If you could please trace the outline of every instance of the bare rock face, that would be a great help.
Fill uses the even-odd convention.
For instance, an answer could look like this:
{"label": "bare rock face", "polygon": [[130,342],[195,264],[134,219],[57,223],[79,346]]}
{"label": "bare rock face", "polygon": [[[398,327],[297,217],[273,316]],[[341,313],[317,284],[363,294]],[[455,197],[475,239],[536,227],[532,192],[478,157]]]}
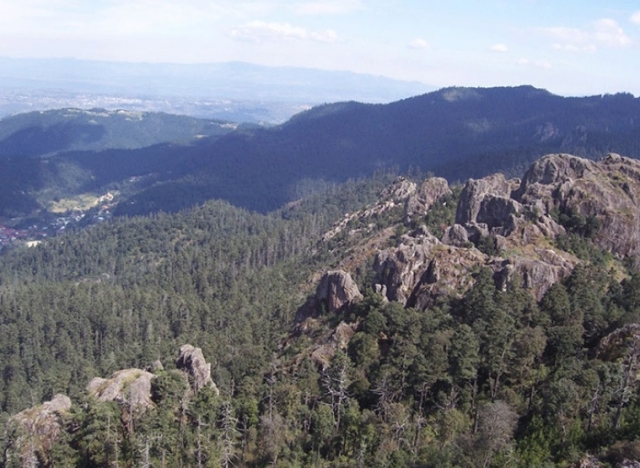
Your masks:
{"label": "bare rock face", "polygon": [[[566,154],[552,154],[544,157],[534,163],[526,173],[516,194],[514,194],[516,199],[523,199],[523,195],[529,191],[536,184],[541,187],[545,187],[561,185],[566,182],[582,178],[588,173],[593,173],[596,169],[596,163],[590,160]],[[537,198],[548,198],[552,195],[550,191],[545,191],[543,196]]]}
{"label": "bare rock face", "polygon": [[201,348],[197,348],[189,344],[186,344],[180,347],[179,355],[176,361],[177,368],[185,372],[189,375],[189,379],[193,389],[196,393],[203,388],[208,387],[214,390],[216,394],[220,393],[211,377],[211,364],[206,362],[202,352]]}
{"label": "bare rock face", "polygon": [[514,196],[520,203],[532,205],[537,201],[539,209],[543,206],[547,216],[554,209],[596,219],[599,227],[592,239],[597,246],[610,251],[620,258],[631,257],[640,261],[640,170],[640,161],[609,153],[605,159],[595,162],[567,155],[550,155],[541,159],[530,168]]}
{"label": "bare rock face", "polygon": [[151,398],[151,382],[156,376],[149,372],[139,369],[133,368],[118,371],[112,374],[110,378],[106,379],[97,377],[91,380],[87,387],[87,392],[93,397],[101,402],[114,401],[121,405],[125,405],[134,411],[143,412],[154,405]]}
{"label": "bare rock face", "polygon": [[447,228],[442,238],[442,243],[453,246],[460,247],[466,246],[469,242],[469,234],[467,230],[462,226],[458,224],[455,224]]}
{"label": "bare rock face", "polygon": [[451,194],[451,191],[445,178],[432,177],[423,181],[417,189],[406,198],[404,210],[404,222],[408,223],[415,218],[424,217],[436,201],[443,197]]}
{"label": "bare rock face", "polygon": [[316,298],[326,305],[328,313],[337,313],[343,310],[345,306],[357,302],[363,298],[356,284],[347,272],[339,271],[329,271],[323,276],[317,289]]}
{"label": "bare rock face", "polygon": [[[468,272],[472,267],[485,266],[493,269],[497,287],[505,288],[515,273],[523,278],[523,284],[539,301],[551,285],[567,277],[578,262],[574,256],[553,248],[549,241],[557,236],[565,233],[565,229],[551,218],[551,212],[558,203],[557,198],[574,178],[583,176],[598,167],[596,163],[568,156],[548,156],[532,168],[523,181],[517,179],[507,180],[500,174],[477,180],[469,180],[461,194],[456,215],[456,223],[446,230],[441,242],[429,235],[404,236],[398,248],[379,251],[373,263],[377,274],[375,290],[385,291],[388,299],[413,307],[427,308],[437,302],[438,297],[450,294],[463,294],[472,283]],[[491,236],[498,255],[484,255],[471,245]],[[637,177],[640,182],[640,163]]]}
{"label": "bare rock face", "polygon": [[441,297],[458,294],[465,291],[473,283],[469,271],[473,266],[485,263],[487,257],[475,248],[462,248],[444,245],[424,227],[415,232],[401,238],[402,243],[396,248],[379,251],[375,258],[373,266],[376,273],[376,289],[385,292],[387,300],[399,302],[408,307],[427,308],[431,306]]}
{"label": "bare rock face", "polygon": [[347,308],[361,300],[363,297],[359,290],[357,285],[349,274],[341,270],[327,271],[322,277],[316,291],[315,296],[310,297],[304,305],[297,311],[295,321],[299,323],[310,317],[317,317],[324,311],[334,314],[338,314],[344,312]]}
{"label": "bare rock face", "polygon": [[473,283],[473,279],[470,273],[474,266],[485,264],[487,260],[485,255],[474,248],[442,247],[434,250],[427,267],[423,272],[418,281],[411,289],[411,293],[405,305],[421,309],[426,309],[436,304],[440,298],[453,297],[459,297],[470,288]]}
{"label": "bare rock face", "polygon": [[404,177],[398,177],[390,186],[386,188],[381,192],[380,197],[383,200],[393,200],[397,202],[405,199],[415,193],[417,187],[415,183],[408,180]]}
{"label": "bare rock face", "polygon": [[432,252],[436,246],[441,245],[440,241],[423,227],[416,237],[406,235],[401,238],[402,242],[397,248],[379,251],[375,258],[373,267],[376,273],[376,283],[380,285],[377,289],[386,291],[387,300],[395,301],[405,304],[413,289],[418,282],[424,270],[429,264]]}
{"label": "bare rock face", "polygon": [[[383,248],[378,244],[373,267],[376,275],[373,287],[388,300],[414,307],[427,308],[437,302],[440,296],[464,294],[473,282],[469,271],[480,266],[493,269],[497,288],[505,288],[516,274],[522,278],[524,284],[538,301],[551,285],[566,278],[580,261],[577,257],[554,246],[553,239],[568,232],[558,221],[571,217],[573,223],[563,223],[571,230],[582,221],[590,223],[590,237],[597,246],[611,252],[619,258],[631,257],[640,263],[640,162],[613,154],[598,162],[563,154],[551,154],[533,164],[522,180],[516,179],[508,180],[501,174],[467,182],[461,194],[456,211],[456,223],[448,228],[440,241],[423,228],[402,237],[395,248]],[[394,199],[397,207],[398,197],[405,197],[405,221],[425,214],[437,199],[449,193],[447,183],[431,178],[418,187],[400,180],[389,190],[387,201]],[[334,311],[345,302],[344,298],[331,302],[329,292],[321,294],[327,310]],[[309,317],[314,313],[300,309],[298,318]],[[321,300],[316,298],[315,308]]]}
{"label": "bare rock face", "polygon": [[523,287],[530,289],[537,302],[540,301],[551,285],[564,279],[569,276],[576,264],[575,260],[563,256],[551,249],[536,249],[535,255],[529,256],[516,256],[510,259],[506,270],[510,279],[512,272],[517,272],[523,281]]}
{"label": "bare rock face", "polygon": [[[438,199],[451,193],[447,181],[442,178],[432,178],[424,180],[419,186],[414,182],[410,181],[403,177],[399,177],[381,192],[379,200],[374,204],[353,213],[346,213],[340,221],[333,225],[331,229],[322,235],[322,240],[327,243],[337,235],[347,230],[349,223],[357,222],[362,225],[369,225],[363,230],[368,231],[375,227],[375,217],[378,217],[391,210],[400,207],[404,207],[404,219],[406,223],[424,216],[428,210]],[[350,236],[362,229],[347,231]]]}
{"label": "bare rock face", "polygon": [[366,219],[381,215],[388,211],[406,203],[407,199],[415,194],[417,187],[415,183],[410,181],[403,177],[398,177],[392,184],[384,189],[381,193],[378,202],[354,213],[346,213],[343,218],[333,226],[330,230],[323,234],[322,239],[324,242],[328,242],[337,235],[346,230],[349,223],[355,221],[362,221]]}
{"label": "bare rock face", "polygon": [[72,404],[70,399],[66,395],[58,394],[50,401],[23,411],[10,418],[7,423],[7,437],[5,454],[17,457],[22,466],[38,466],[42,462],[47,463],[50,450],[62,429],[61,415],[70,410]]}
{"label": "bare rock face", "polygon": [[497,225],[511,214],[519,212],[519,204],[512,203],[511,194],[521,184],[519,179],[506,180],[503,174],[498,173],[479,180],[470,179],[466,184],[461,194],[456,213],[456,223],[463,225],[471,223],[485,223],[492,227]]}

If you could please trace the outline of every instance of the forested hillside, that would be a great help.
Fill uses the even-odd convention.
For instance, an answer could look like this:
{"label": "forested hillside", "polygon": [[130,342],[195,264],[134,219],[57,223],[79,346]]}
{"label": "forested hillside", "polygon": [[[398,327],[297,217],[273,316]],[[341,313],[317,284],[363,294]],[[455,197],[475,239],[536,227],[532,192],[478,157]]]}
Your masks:
{"label": "forested hillside", "polygon": [[[239,125],[228,122],[149,112],[109,111],[102,109],[61,109],[19,114],[0,119],[0,217],[12,217],[30,215],[47,208],[47,203],[52,200],[89,192],[98,193],[134,176],[148,175],[165,169],[169,161],[176,165],[175,145],[190,145],[206,137],[212,140],[234,130]],[[66,157],[56,158],[58,153],[69,153]],[[134,154],[130,152],[135,149],[141,149]]]}
{"label": "forested hillside", "polygon": [[115,148],[124,149],[142,148],[162,143],[186,144],[203,137],[217,137],[230,132],[236,128],[237,124],[211,119],[200,119],[184,116],[150,112],[133,112],[125,110],[110,111],[103,109],[82,110],[74,108],[17,114],[0,119],[0,157],[17,157],[50,156],[63,151],[98,151]]}
{"label": "forested hillside", "polygon": [[564,152],[592,158],[614,151],[632,157],[640,157],[640,99],[627,94],[572,98],[561,97],[529,86],[511,88],[449,88],[383,105],[375,105],[352,102],[329,104],[298,114],[283,125],[270,129],[250,129],[234,132],[212,143],[199,146],[186,157],[182,166],[183,177],[175,181],[178,170],[164,183],[141,192],[120,206],[119,213],[142,214],[158,209],[173,193],[207,197],[223,198],[237,205],[261,211],[272,210],[291,200],[300,181],[308,179],[336,181],[373,174],[376,170],[394,168],[402,172],[418,169],[424,172],[430,171],[451,181],[463,181],[470,177],[479,178],[498,171],[520,176],[535,159],[552,152]]}
{"label": "forested hillside", "polygon": [[[639,460],[638,339],[639,250],[633,236],[640,218],[640,163],[613,154],[598,163],[565,155],[550,155],[532,166],[521,181],[497,175],[451,187],[441,178],[421,180],[378,178],[333,186],[269,215],[254,214],[216,200],[180,213],[118,219],[0,257],[1,404],[3,413],[5,467],[37,462],[43,466],[477,466],[568,466],[587,461],[594,466],[618,466]],[[182,344],[195,345],[211,365],[212,385],[203,385],[195,373],[185,370]],[[125,382],[110,393],[117,378]]]}
{"label": "forested hillside", "polygon": [[163,114],[67,110],[13,117],[5,132],[0,127],[0,165],[0,217],[28,217],[48,208],[53,201],[84,195],[98,196],[117,191],[115,215],[143,215],[160,211],[177,211],[213,198],[226,200],[234,205],[265,213],[276,209],[327,183],[341,183],[351,178],[368,177],[379,171],[435,173],[452,181],[483,177],[497,170],[518,176],[537,158],[552,152],[565,152],[593,159],[612,150],[631,157],[640,157],[640,99],[628,94],[567,98],[528,86],[509,88],[449,88],[383,105],[348,102],[321,105],[296,115],[282,125],[266,128],[255,125],[232,125]]}

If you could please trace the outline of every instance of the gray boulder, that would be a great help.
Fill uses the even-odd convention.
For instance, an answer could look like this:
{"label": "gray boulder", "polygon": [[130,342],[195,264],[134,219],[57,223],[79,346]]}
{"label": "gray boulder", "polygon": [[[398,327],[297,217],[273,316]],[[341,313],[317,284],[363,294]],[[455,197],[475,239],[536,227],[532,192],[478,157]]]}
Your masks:
{"label": "gray boulder", "polygon": [[348,308],[362,299],[363,297],[349,273],[342,270],[327,271],[322,277],[314,295],[308,298],[304,305],[297,310],[295,318],[296,323],[302,322],[308,318],[320,316],[322,312],[334,314],[339,314],[344,312]]}
{"label": "gray boulder", "polygon": [[179,354],[176,363],[177,368],[188,374],[192,388],[195,393],[204,388],[209,386],[218,395],[219,391],[211,377],[211,364],[206,362],[202,352],[201,348],[197,348],[189,344],[186,344],[180,347]]}
{"label": "gray boulder", "polygon": [[66,395],[56,394],[52,400],[25,410],[11,417],[6,423],[5,442],[5,459],[12,457],[18,458],[22,466],[38,466],[49,461],[49,454],[62,429],[61,415],[69,411],[72,405],[71,400]]}

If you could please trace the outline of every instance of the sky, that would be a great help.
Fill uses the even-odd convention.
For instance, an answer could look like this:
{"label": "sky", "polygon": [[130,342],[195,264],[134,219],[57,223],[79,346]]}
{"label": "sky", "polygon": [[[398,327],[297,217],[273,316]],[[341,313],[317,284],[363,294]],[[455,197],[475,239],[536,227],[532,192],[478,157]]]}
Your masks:
{"label": "sky", "polygon": [[423,83],[436,88],[451,86],[510,86],[530,84],[567,97],[625,92],[640,96],[640,1],[634,0],[300,0],[0,0],[0,57],[69,58],[128,62],[201,63],[241,61],[270,66],[287,66],[352,71]]}

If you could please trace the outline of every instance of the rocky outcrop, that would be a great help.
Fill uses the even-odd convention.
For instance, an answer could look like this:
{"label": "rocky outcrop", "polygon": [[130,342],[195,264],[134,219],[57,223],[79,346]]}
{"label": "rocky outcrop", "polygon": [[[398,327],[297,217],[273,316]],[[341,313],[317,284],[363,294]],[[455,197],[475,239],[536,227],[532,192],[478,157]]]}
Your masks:
{"label": "rocky outcrop", "polygon": [[315,295],[309,298],[305,304],[297,311],[295,319],[297,323],[301,322],[310,317],[318,317],[323,312],[334,314],[338,314],[344,312],[347,308],[356,303],[363,297],[359,290],[357,285],[353,280],[349,274],[341,270],[327,271],[322,277],[316,291]]}
{"label": "rocky outcrop", "polygon": [[596,220],[598,228],[592,239],[597,246],[613,253],[620,258],[631,257],[640,261],[640,161],[611,154],[600,161],[596,162],[564,154],[557,154],[544,157],[533,165],[526,174],[519,189],[514,194],[514,198],[521,203],[537,207],[543,216],[553,212],[568,213]]}
{"label": "rocky outcrop", "polygon": [[501,285],[497,280],[497,286],[500,288],[505,288],[513,273],[517,273],[522,279],[522,285],[531,291],[536,300],[540,301],[549,287],[553,284],[563,280],[570,275],[577,262],[570,256],[561,254],[552,249],[547,249],[534,247],[529,255],[522,255],[514,256],[504,262],[503,268],[494,268],[497,274],[496,279],[501,275],[505,279]]}
{"label": "rocky outcrop", "polygon": [[140,369],[133,368],[118,371],[112,374],[110,378],[106,379],[97,377],[91,380],[86,388],[89,395],[102,402],[110,401],[114,401],[136,412],[143,412],[154,405],[151,396],[151,382],[157,375]]}
{"label": "rocky outcrop", "polygon": [[426,227],[422,227],[419,231],[411,235],[402,236],[400,245],[396,248],[379,251],[374,260],[373,268],[376,273],[376,282],[379,290],[385,289],[387,299],[405,304],[413,289],[422,275],[424,270],[428,266],[434,248],[442,244],[435,236],[430,234]]}
{"label": "rocky outcrop", "polygon": [[379,217],[390,210],[404,205],[407,199],[411,196],[415,194],[417,187],[416,183],[410,181],[403,177],[398,177],[392,184],[384,189],[381,193],[378,201],[364,209],[353,213],[346,213],[343,218],[322,236],[322,241],[327,242],[347,229],[350,224],[356,224],[367,225],[369,230],[375,227],[375,223],[366,223],[369,218]]}
{"label": "rocky outcrop", "polygon": [[317,345],[311,352],[311,358],[315,363],[324,369],[328,367],[331,360],[338,349],[346,349],[350,340],[356,332],[356,323],[348,324],[344,322],[340,322],[340,323],[329,337],[322,337],[316,341]]}
{"label": "rocky outcrop", "polygon": [[202,352],[201,348],[197,348],[189,344],[186,344],[180,347],[178,358],[176,360],[176,367],[188,375],[190,383],[194,392],[197,392],[206,387],[211,388],[218,395],[219,391],[211,377],[211,364],[206,362]]}
{"label": "rocky outcrop", "polygon": [[533,164],[526,173],[518,189],[513,197],[524,202],[534,201],[524,195],[530,195],[537,194],[536,199],[548,199],[553,198],[552,193],[554,188],[567,182],[571,182],[584,177],[588,173],[592,173],[596,172],[597,163],[586,159],[566,154],[552,154],[544,157]]}
{"label": "rocky outcrop", "polygon": [[487,257],[475,248],[464,248],[448,247],[435,249],[429,263],[417,282],[411,289],[411,293],[406,302],[406,306],[422,309],[426,309],[436,304],[441,298],[458,297],[464,293],[473,283],[473,279],[470,273],[475,266],[484,264]]}
{"label": "rocky outcrop", "polygon": [[316,297],[326,308],[329,313],[339,313],[347,306],[361,300],[362,296],[356,284],[348,273],[341,271],[328,271],[322,278],[316,293]]}
{"label": "rocky outcrop", "polygon": [[445,178],[434,177],[425,180],[406,199],[404,209],[404,222],[407,224],[414,220],[424,217],[433,204],[441,198],[449,195],[452,193]]}
{"label": "rocky outcrop", "polygon": [[[446,229],[441,242],[429,235],[411,235],[403,237],[398,248],[379,251],[375,259],[376,290],[385,292],[387,298],[411,306],[424,308],[451,291],[463,293],[469,283],[459,271],[480,266],[493,268],[497,287],[504,287],[516,273],[538,301],[552,284],[567,277],[579,261],[574,256],[555,247],[549,242],[559,235],[566,234],[566,229],[556,221],[558,213],[568,212],[597,219],[598,231],[593,238],[597,245],[622,257],[630,255],[640,260],[640,210],[636,203],[636,194],[640,194],[640,162],[612,154],[598,163],[567,155],[550,155],[535,163],[521,181],[517,179],[507,180],[500,174],[477,180],[468,181],[460,196],[456,214],[456,223]],[[484,248],[490,255],[481,255],[471,244],[486,247],[487,242],[494,242],[493,252]],[[441,254],[443,245],[450,247],[446,254]]]}
{"label": "rocky outcrop", "polygon": [[400,245],[396,248],[383,250],[376,255],[373,265],[376,276],[376,290],[384,293],[388,300],[399,302],[410,307],[426,308],[434,304],[441,297],[462,292],[468,288],[472,281],[468,271],[475,265],[485,263],[487,257],[475,248],[448,246],[439,241],[435,236],[431,235],[426,227],[423,226],[415,232],[402,236]]}
{"label": "rocky outcrop", "polygon": [[[610,251],[619,258],[631,257],[640,263],[640,162],[613,154],[597,162],[564,154],[547,155],[531,166],[523,178],[507,180],[501,173],[467,182],[459,198],[454,225],[447,227],[440,241],[423,227],[401,237],[394,248],[383,248],[381,242],[377,245],[373,267],[376,273],[373,288],[387,299],[409,306],[428,308],[442,296],[450,294],[463,294],[473,282],[468,270],[486,266],[493,270],[497,288],[506,288],[515,274],[539,301],[551,285],[566,278],[580,261],[575,256],[556,247],[553,240],[574,228],[572,224],[589,223],[590,237],[598,247]],[[376,205],[379,209],[392,201],[396,204],[404,197],[405,208],[403,222],[414,221],[426,214],[435,201],[451,192],[444,180],[432,178],[417,186],[401,178],[384,193],[385,199]],[[342,262],[347,272],[364,261],[361,257],[359,262]],[[314,315],[313,311],[300,309],[298,319]]]}
{"label": "rocky outcrop", "polygon": [[470,179],[466,184],[460,196],[456,213],[456,223],[462,225],[480,223],[485,223],[491,228],[501,224],[511,215],[521,211],[520,204],[511,199],[512,192],[517,189],[520,184],[520,179],[506,180],[503,174],[498,173],[479,180]]}
{"label": "rocky outcrop", "polygon": [[445,244],[453,246],[460,247],[468,246],[469,242],[469,234],[466,228],[458,224],[454,224],[446,229],[441,241]]}
{"label": "rocky outcrop", "polygon": [[[440,198],[449,195],[451,191],[445,179],[436,177],[427,179],[418,186],[415,182],[410,181],[403,177],[398,177],[393,183],[382,191],[378,201],[364,209],[353,213],[346,213],[343,218],[321,237],[324,242],[328,242],[337,235],[347,230],[351,224],[358,224],[365,227],[364,231],[370,231],[376,226],[375,218],[380,216],[393,209],[404,207],[403,215],[405,223],[418,219],[424,216],[432,205]],[[348,231],[351,236],[357,230]]]}
{"label": "rocky outcrop", "polygon": [[42,463],[47,464],[49,452],[63,428],[61,415],[69,411],[72,405],[71,400],[66,395],[56,394],[52,400],[20,412],[7,421],[4,460],[16,459],[24,466],[38,466]]}

